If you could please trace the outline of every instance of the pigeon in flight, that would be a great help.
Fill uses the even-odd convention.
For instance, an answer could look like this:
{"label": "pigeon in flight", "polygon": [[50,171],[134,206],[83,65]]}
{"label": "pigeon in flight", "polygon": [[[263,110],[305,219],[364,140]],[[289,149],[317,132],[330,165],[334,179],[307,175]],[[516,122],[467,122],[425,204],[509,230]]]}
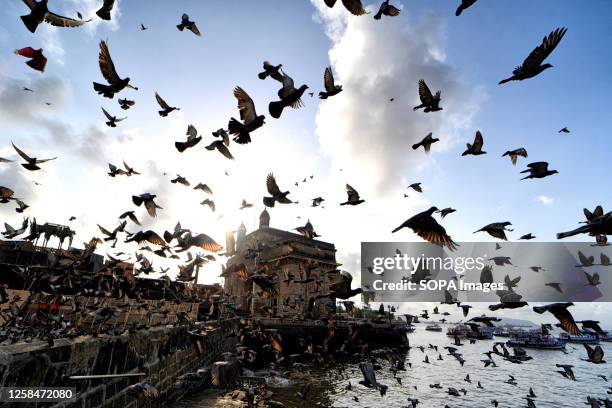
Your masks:
{"label": "pigeon in flight", "polygon": [[179,31],[184,31],[182,30],[186,29],[190,30],[193,33],[198,36],[202,36],[198,28],[197,27],[195,22],[189,20],[189,16],[187,14],[183,14],[182,17],[181,22],[177,27]]}
{"label": "pigeon in flight", "polygon": [[446,208],[441,210],[436,211],[440,213],[442,218],[446,218],[444,217],[456,211],[455,209],[448,207],[450,208]]}
{"label": "pigeon in flight", "polygon": [[411,188],[416,191],[420,193],[424,192],[423,191],[421,185],[423,183],[417,182],[419,183],[414,183],[408,186],[407,188]]}
{"label": "pigeon in flight", "polygon": [[111,20],[111,14],[110,14],[114,6],[115,2],[115,0],[104,0],[102,7],[96,12],[97,16],[104,20]]}
{"label": "pigeon in flight", "polygon": [[188,180],[180,175],[177,175],[177,177],[169,181],[172,182],[170,183],[177,184],[178,183],[188,187],[190,184]]}
{"label": "pigeon in flight", "polygon": [[486,232],[493,237],[507,241],[507,238],[505,234],[506,231],[512,231],[511,229],[507,229],[508,226],[512,225],[511,223],[506,221],[507,222],[498,222],[489,224],[473,233],[482,232]]}
{"label": "pigeon in flight", "polygon": [[263,66],[264,71],[259,73],[258,76],[259,79],[264,80],[269,76],[279,82],[283,83],[283,73],[281,72],[282,64],[275,66],[268,61],[264,61]]}
{"label": "pigeon in flight", "polygon": [[283,87],[278,91],[278,95],[281,100],[279,101],[273,101],[269,103],[269,112],[272,117],[276,119],[280,118],[284,108],[289,106],[294,109],[298,109],[304,105],[301,99],[304,92],[308,89],[308,85],[303,85],[296,89],[294,85],[293,79],[283,72],[282,75],[282,83]]}
{"label": "pigeon in flight", "polygon": [[130,219],[135,224],[140,226],[141,224],[134,213],[134,211],[129,211],[125,212],[119,216],[119,219],[125,219],[126,217]]}
{"label": "pigeon in flight", "polygon": [[235,143],[243,144],[250,143],[251,141],[250,133],[264,125],[265,121],[265,116],[261,115],[257,115],[254,103],[250,96],[240,87],[236,87],[234,90],[234,95],[238,101],[238,107],[242,123],[232,117],[228,124],[228,132],[233,135],[236,135],[234,139]]}
{"label": "pigeon in flight", "polygon": [[207,184],[199,183],[198,184],[198,185],[194,187],[194,190],[200,190],[207,194],[212,195],[213,193],[211,189]]}
{"label": "pigeon in flight", "polygon": [[266,196],[263,198],[263,202],[266,207],[274,207],[276,202],[283,204],[289,204],[294,203],[286,197],[290,193],[289,191],[281,192],[281,191],[275,179],[274,175],[271,172],[266,179],[266,185],[268,193],[271,195],[270,197]]}
{"label": "pigeon in flight", "polygon": [[519,240],[531,240],[536,238],[531,232],[520,237]]}
{"label": "pigeon in flight", "polygon": [[334,79],[332,70],[329,66],[325,68],[324,77],[324,81],[325,91],[319,92],[319,99],[327,99],[332,96],[339,94],[343,90],[341,85],[336,85]]}
{"label": "pigeon in flight", "polygon": [[116,70],[107,45],[105,41],[100,41],[99,64],[100,70],[108,85],[93,82],[94,90],[105,97],[112,99],[116,93],[118,93],[127,87],[135,90],[139,89],[129,84],[131,78],[127,77],[121,80]]}
{"label": "pigeon in flight", "polygon": [[413,150],[415,150],[422,146],[427,154],[429,152],[432,144],[439,141],[438,137],[437,139],[432,137],[432,133],[431,132],[426,136],[421,140],[421,141],[417,143],[412,145]]}
{"label": "pigeon in flight", "polygon": [[22,0],[30,8],[30,14],[21,16],[23,23],[30,32],[35,33],[40,23],[45,22],[56,27],[78,27],[92,20],[85,21],[68,18],[49,11],[48,6],[48,0],[42,0],[37,2],[36,0]]}
{"label": "pigeon in flight", "polygon": [[17,147],[11,142],[13,147],[18,154],[20,156],[27,162],[20,165],[26,169],[32,171],[40,170],[40,166],[39,168],[38,165],[46,162],[51,161],[56,159],[56,157],[48,159],[40,159],[34,158],[29,156]]}
{"label": "pigeon in flight", "polygon": [[527,158],[528,156],[527,152],[525,148],[518,148],[518,149],[507,151],[502,155],[502,157],[509,156],[511,159],[513,165],[516,165],[518,157],[522,157]]}
{"label": "pigeon in flight", "polygon": [[564,127],[557,132],[559,133],[570,133],[570,130],[566,127]]}
{"label": "pigeon in flight", "polygon": [[220,153],[227,158],[231,160],[235,160],[231,153],[222,140],[216,140],[209,145],[205,147],[206,149],[211,151],[216,150]]}
{"label": "pigeon in flight", "polygon": [[110,115],[104,108],[101,108],[104,114],[108,120],[109,121],[105,122],[107,126],[112,127],[116,127],[116,123],[119,122],[120,122],[126,119],[126,117],[118,118],[115,116]]}
{"label": "pigeon in flight", "polygon": [[253,206],[253,204],[249,203],[244,199],[243,199],[241,204],[239,208],[240,210],[248,208],[252,208]]}
{"label": "pigeon in flight", "polygon": [[229,136],[227,132],[222,128],[215,131],[213,131],[212,134],[215,137],[220,137],[225,145],[228,146],[229,146]]}
{"label": "pigeon in flight", "polygon": [[463,11],[473,5],[477,0],[461,0],[461,3],[456,10],[455,14],[456,16],[460,16]]}
{"label": "pigeon in flight", "polygon": [[43,49],[35,49],[31,47],[25,47],[25,48],[14,50],[15,54],[31,59],[25,63],[33,69],[42,72],[44,72],[47,62],[47,58],[43,54]]}
{"label": "pigeon in flight", "polygon": [[520,172],[523,173],[531,173],[528,175],[520,180],[538,178],[543,178],[558,173],[558,170],[548,170],[548,162],[535,162],[527,165],[528,169]]}
{"label": "pigeon in flight", "polygon": [[442,110],[444,108],[438,107],[441,99],[441,92],[439,89],[434,96],[423,79],[420,79],[418,85],[419,83],[419,96],[421,103],[420,105],[414,107],[413,110],[415,111],[419,109],[424,108],[424,112],[433,112]]}
{"label": "pigeon in flight", "polygon": [[479,155],[486,154],[486,152],[482,150],[483,145],[484,141],[483,142],[483,137],[480,131],[476,131],[475,138],[473,144],[469,144],[469,143],[466,144],[467,148],[462,154],[462,156],[471,155]]}
{"label": "pigeon in flight", "polygon": [[457,245],[446,232],[445,228],[438,223],[433,216],[434,212],[438,211],[437,207],[433,206],[427,210],[417,214],[405,221],[391,232],[394,233],[404,228],[410,228],[421,238],[431,243],[441,246],[445,246],[451,251],[456,249]]}
{"label": "pigeon in flight", "polygon": [[180,108],[174,107],[169,106],[161,96],[156,92],[155,93],[155,97],[157,102],[160,106],[163,109],[159,111],[158,112],[161,117],[167,117],[172,111],[176,110],[180,110]]}
{"label": "pigeon in flight", "polygon": [[365,200],[361,199],[358,192],[352,187],[346,183],[347,201],[340,204],[342,206],[347,205],[351,205],[353,206],[358,205],[365,202]]}
{"label": "pigeon in flight", "polygon": [[123,110],[127,110],[131,108],[131,107],[135,105],[135,101],[126,99],[118,99],[118,102],[120,106]]}
{"label": "pigeon in flight", "polygon": [[[359,16],[363,15],[367,13],[363,7],[361,0],[341,0],[344,6],[350,13],[354,15]],[[334,6],[337,0],[324,0],[325,4],[330,8]]]}
{"label": "pigeon in flight", "polygon": [[181,153],[187,149],[195,146],[202,140],[202,136],[197,136],[197,130],[191,123],[188,127],[186,134],[188,136],[186,142],[175,142],[175,146],[177,150]]}
{"label": "pigeon in flight", "polygon": [[569,302],[567,303],[554,303],[543,306],[534,306],[533,309],[536,313],[541,314],[548,312],[552,314],[560,323],[560,326],[563,330],[572,335],[581,335],[580,331],[572,315],[567,309],[575,304]]}
{"label": "pigeon in flight", "polygon": [[547,57],[548,57],[561,41],[567,31],[567,28],[558,28],[547,36],[545,36],[541,44],[533,50],[521,65],[514,69],[512,76],[499,82],[500,85],[511,81],[517,80],[521,81],[538,75],[545,70],[553,66],[550,64],[542,64]]}
{"label": "pigeon in flight", "polygon": [[149,193],[145,193],[138,196],[132,196],[132,200],[135,205],[139,207],[144,203],[145,208],[151,217],[156,217],[156,209],[164,209],[158,205],[153,201],[157,196]]}
{"label": "pigeon in flight", "polygon": [[400,9],[390,4],[389,5],[389,0],[384,0],[386,1],[383,1],[380,7],[378,12],[375,14],[374,19],[379,20],[380,20],[383,15],[392,17],[394,16],[398,16],[400,13]]}

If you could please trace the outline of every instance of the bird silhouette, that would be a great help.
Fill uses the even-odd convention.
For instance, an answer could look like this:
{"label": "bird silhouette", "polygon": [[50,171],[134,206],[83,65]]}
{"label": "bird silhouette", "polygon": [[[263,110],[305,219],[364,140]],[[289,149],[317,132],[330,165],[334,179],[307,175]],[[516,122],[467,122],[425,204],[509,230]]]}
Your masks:
{"label": "bird silhouette", "polygon": [[178,151],[182,153],[187,149],[193,147],[199,143],[202,139],[202,137],[197,135],[197,130],[194,126],[190,124],[186,132],[187,138],[186,142],[175,142],[175,146]]}
{"label": "bird silhouette", "polygon": [[433,216],[434,212],[438,211],[437,207],[433,206],[427,210],[417,214],[408,219],[392,231],[393,234],[403,228],[410,228],[421,238],[431,243],[441,246],[445,246],[451,251],[456,249],[457,245],[446,232],[445,228],[438,223]]}
{"label": "bird silhouette", "polygon": [[266,179],[266,186],[268,193],[272,196],[266,196],[263,198],[263,202],[266,207],[274,207],[276,202],[283,204],[289,204],[293,202],[287,197],[290,193],[289,191],[282,192],[279,187],[273,174],[269,173]]}
{"label": "bird silhouette", "polygon": [[516,165],[518,157],[525,157],[523,158],[529,157],[525,148],[518,148],[518,149],[507,151],[502,155],[502,157],[506,156],[510,156],[513,165]]}
{"label": "bird silhouette", "polygon": [[339,94],[343,89],[341,85],[336,85],[334,79],[333,73],[331,67],[327,66],[324,72],[324,83],[325,91],[319,92],[319,99],[327,99],[332,96]]}
{"label": "bird silhouette", "polygon": [[468,8],[474,4],[477,0],[461,0],[461,3],[456,10],[455,14],[456,16],[460,16],[464,10]]}
{"label": "bird silhouette", "polygon": [[21,150],[11,142],[13,147],[18,154],[22,159],[27,162],[20,165],[30,171],[36,171],[41,169],[38,165],[46,162],[51,161],[56,159],[56,157],[48,159],[40,159],[33,157],[28,156],[26,153]]}
{"label": "bird silhouette", "polygon": [[47,62],[47,58],[43,54],[43,49],[35,49],[31,47],[25,47],[14,51],[16,55],[19,55],[31,59],[25,63],[36,71],[44,72]]}
{"label": "bird silhouette", "polygon": [[296,89],[294,85],[293,79],[283,72],[282,75],[282,83],[283,87],[278,91],[278,95],[281,100],[279,101],[273,101],[269,103],[269,112],[272,117],[277,119],[280,118],[285,107],[292,107],[293,109],[297,109],[303,106],[301,98],[304,92],[308,89],[308,85],[303,85]]}
{"label": "bird silhouette", "polygon": [[424,108],[424,112],[433,112],[442,110],[444,108],[438,107],[441,100],[441,92],[439,89],[433,96],[429,88],[422,78],[418,83],[419,87],[418,91],[421,104],[413,108],[416,112],[416,110]]}
{"label": "bird silhouette", "polygon": [[121,79],[116,70],[107,45],[106,41],[101,41],[99,47],[100,47],[99,58],[99,66],[103,77],[107,81],[108,85],[104,85],[96,82],[93,83],[94,90],[105,97],[112,99],[116,93],[118,93],[127,87],[135,90],[139,89],[129,84],[130,78],[128,77]]}
{"label": "bird silhouette", "polygon": [[[367,13],[363,7],[361,0],[341,0],[343,5],[350,13],[354,15],[359,16],[363,15]],[[336,0],[324,0],[326,5],[331,8],[336,4]]]}
{"label": "bird silhouette", "polygon": [[265,116],[261,115],[257,115],[254,103],[250,96],[240,87],[236,87],[234,90],[234,95],[238,101],[238,107],[242,123],[232,117],[228,124],[228,132],[233,135],[237,135],[234,139],[235,143],[243,144],[250,143],[251,141],[250,133],[259,128],[265,123]]}
{"label": "bird silhouette", "polygon": [[180,110],[180,108],[174,107],[169,106],[161,96],[156,92],[155,93],[155,97],[157,102],[162,109],[162,110],[158,111],[159,115],[162,117],[166,117],[172,112],[176,110]]}
{"label": "bird silhouette", "polygon": [[90,20],[85,21],[68,18],[49,11],[48,6],[48,0],[43,0],[39,1],[33,0],[22,0],[30,8],[30,14],[21,16],[23,23],[30,32],[35,33],[39,25],[44,22],[56,27],[78,27],[90,21]]}
{"label": "bird silhouette", "polygon": [[111,12],[114,6],[115,2],[115,0],[104,0],[102,6],[96,13],[97,16],[104,20],[111,20]]}
{"label": "bird silhouette", "polygon": [[118,118],[115,116],[113,116],[109,113],[103,108],[101,108],[108,121],[106,122],[105,122],[107,126],[112,127],[116,127],[116,123],[122,121],[126,119],[126,117]]}
{"label": "bird silhouette", "polygon": [[520,180],[537,178],[539,179],[558,173],[558,170],[548,170],[548,162],[535,162],[527,165],[528,169],[520,172],[523,173],[531,173]]}
{"label": "bird silhouette", "polygon": [[422,146],[427,154],[428,153],[429,153],[432,144],[439,141],[438,137],[437,139],[432,137],[432,133],[430,132],[429,134],[424,137],[421,141],[417,143],[412,145],[412,149],[415,150]]}
{"label": "bird silhouette", "polygon": [[198,28],[195,22],[190,20],[188,15],[184,13],[181,18],[181,23],[176,26],[179,31],[184,31],[182,30],[186,29],[198,36],[201,36],[201,33]]}
{"label": "bird silhouette", "polygon": [[486,154],[486,152],[482,150],[483,145],[484,141],[483,142],[483,137],[480,131],[477,131],[475,135],[474,141],[473,144],[466,143],[467,148],[462,154],[462,156],[471,155],[479,155]]}
{"label": "bird silhouette", "polygon": [[352,187],[348,184],[346,184],[347,200],[347,201],[339,204],[342,206],[347,205],[351,205],[353,206],[358,205],[365,202],[365,200],[361,199],[359,193]]}
{"label": "bird silhouette", "polygon": [[567,31],[567,28],[558,28],[543,39],[541,44],[533,50],[521,65],[514,69],[512,76],[499,82],[500,85],[508,82],[517,80],[521,81],[538,75],[545,70],[553,66],[550,64],[542,64],[547,57],[548,57],[561,41]]}
{"label": "bird silhouette", "polygon": [[381,19],[383,15],[392,17],[394,16],[398,16],[400,13],[400,9],[390,4],[389,5],[389,0],[384,0],[381,4],[379,8],[379,11],[375,14],[373,18],[377,20]]}

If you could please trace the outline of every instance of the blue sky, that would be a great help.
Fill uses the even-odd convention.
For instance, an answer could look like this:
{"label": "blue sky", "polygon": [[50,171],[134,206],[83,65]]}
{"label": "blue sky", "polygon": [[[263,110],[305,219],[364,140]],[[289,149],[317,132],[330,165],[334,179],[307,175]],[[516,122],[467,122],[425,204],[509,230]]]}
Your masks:
{"label": "blue sky", "polygon": [[[260,0],[256,1],[119,1],[111,24],[97,20],[79,29],[51,29],[44,25],[34,35],[27,31],[18,17],[27,10],[20,0],[8,0],[0,13],[0,94],[24,85],[49,90],[15,96],[15,106],[0,106],[0,157],[14,157],[10,141],[39,156],[60,156],[39,174],[25,174],[16,166],[0,167],[0,179],[32,204],[31,213],[42,220],[63,223],[71,215],[79,216],[75,224],[83,241],[96,232],[95,222],[112,227],[118,213],[131,208],[129,194],[157,191],[164,210],[157,220],[145,219],[146,225],[159,231],[171,228],[179,220],[222,241],[224,231],[243,222],[253,230],[261,207],[265,175],[272,170],[302,205],[272,209],[272,226],[290,230],[310,218],[325,239],[336,243],[339,259],[357,276],[360,241],[418,239],[407,230],[392,236],[389,231],[411,215],[432,205],[458,209],[442,222],[455,241],[487,240],[485,235],[471,233],[489,222],[510,220],[516,228],[513,238],[532,231],[541,241],[552,241],[556,232],[573,228],[582,218],[582,208],[602,204],[608,211],[612,193],[608,187],[611,126],[606,101],[611,85],[612,2],[592,1],[587,5],[573,1],[479,1],[460,17],[453,16],[458,1],[393,1],[403,7],[400,17],[375,22],[370,16],[349,17],[339,4],[331,12],[319,1]],[[266,104],[276,96],[278,84],[256,78],[264,60],[281,63],[297,84],[307,83],[315,94],[322,89],[323,70],[330,63],[345,92],[325,102],[306,96],[304,109],[286,111],[280,121],[270,118]],[[268,116],[266,125],[255,133],[252,145],[230,147],[237,160],[233,163],[203,149],[211,131],[226,126],[229,118],[238,114],[232,88],[240,84],[255,101],[259,113]],[[120,96],[136,100],[136,106],[127,112],[128,119],[112,130],[104,126],[101,105],[116,115],[123,115],[116,102],[95,94],[91,83],[102,79],[97,63],[99,40],[106,39],[120,76],[129,76],[140,91],[124,91]],[[549,32],[564,25],[569,31],[548,60],[555,67],[530,80],[498,86]],[[192,182],[207,181],[214,187],[217,214],[206,213],[198,204],[202,197],[166,181],[179,172]],[[433,90],[442,88],[442,113],[411,112],[417,100],[417,80],[423,76]],[[45,74],[32,71],[12,49],[29,46],[45,48],[49,61]],[[101,2],[94,0],[52,0],[50,7],[73,17],[78,9],[87,19]],[[140,179],[110,180],[105,175],[107,161],[119,164],[124,159],[145,173]],[[519,181],[524,164],[544,160],[561,173],[546,179]],[[179,156],[172,143],[183,138],[188,123],[193,123],[206,138],[197,148]],[[339,208],[347,181],[363,194],[367,204],[354,208]],[[459,157],[477,129],[484,133],[486,156]],[[443,140],[429,156],[408,147],[430,131]],[[154,91],[182,110],[163,120],[156,113]],[[183,11],[198,23],[202,38],[175,29]],[[530,154],[514,167],[502,152],[524,146]],[[406,184],[422,181],[425,194],[402,198]],[[306,202],[320,194],[328,200],[326,209],[310,209]],[[20,219],[8,205],[0,208],[1,217],[15,225]],[[249,212],[239,212],[236,208],[243,197],[258,205]],[[313,173],[315,181],[294,188],[293,183]],[[569,135],[556,132],[565,125],[573,132]],[[32,178],[43,184],[38,190],[32,186]],[[150,29],[140,32],[141,22]],[[218,212],[226,217],[217,223]],[[217,279],[212,271],[207,280]]]}

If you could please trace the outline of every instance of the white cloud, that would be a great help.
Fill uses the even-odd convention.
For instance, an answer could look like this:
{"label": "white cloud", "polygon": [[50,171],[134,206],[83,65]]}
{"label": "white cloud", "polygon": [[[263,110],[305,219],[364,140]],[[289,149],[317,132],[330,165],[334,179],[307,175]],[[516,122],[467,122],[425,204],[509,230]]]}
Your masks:
{"label": "white cloud", "polygon": [[538,202],[544,205],[551,205],[554,203],[554,199],[552,197],[544,196],[546,195],[541,195],[534,198],[534,201]]}

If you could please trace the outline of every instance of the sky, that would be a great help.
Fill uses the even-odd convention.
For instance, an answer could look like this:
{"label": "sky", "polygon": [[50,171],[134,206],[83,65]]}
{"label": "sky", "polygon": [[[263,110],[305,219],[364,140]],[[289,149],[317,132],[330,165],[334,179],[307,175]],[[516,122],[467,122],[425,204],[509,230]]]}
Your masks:
{"label": "sky", "polygon": [[[511,240],[530,232],[543,242],[555,241],[555,233],[575,228],[585,207],[610,206],[612,189],[606,188],[612,130],[605,101],[612,84],[612,28],[609,23],[612,2],[592,0],[587,8],[577,1],[480,1],[456,18],[454,12],[459,1],[391,1],[402,10],[400,16],[376,21],[370,15],[354,17],[339,4],[329,10],[322,1],[246,0],[117,1],[110,23],[94,16],[102,0],[50,0],[50,9],[74,18],[77,11],[93,21],[80,28],[54,28],[44,24],[32,35],[18,18],[28,10],[20,0],[5,0],[0,15],[0,157],[15,159],[11,141],[34,157],[59,157],[34,174],[14,164],[0,164],[0,185],[10,188],[31,207],[26,214],[40,222],[68,224],[77,231],[76,244],[99,234],[96,224],[113,229],[121,212],[135,209],[144,226],[160,233],[173,228],[177,221],[194,231],[207,233],[224,245],[225,232],[244,222],[249,232],[256,228],[267,174],[273,171],[279,184],[298,204],[271,208],[271,226],[290,230],[310,219],[323,240],[336,244],[338,261],[359,281],[359,250],[362,241],[419,241],[411,231],[391,232],[402,221],[432,205],[458,209],[441,222],[455,241],[485,241],[489,236],[472,232],[494,221],[512,221]],[[226,126],[230,117],[239,117],[232,91],[238,84],[253,98],[259,114],[267,115],[265,126],[253,133],[251,145],[230,144],[234,162],[203,148],[214,140],[210,132]],[[315,98],[305,95],[303,109],[287,109],[279,121],[268,116],[267,103],[275,99],[279,83],[256,78],[264,59],[280,65],[297,85],[307,84]],[[120,76],[128,76],[139,91],[126,90],[117,96],[137,101],[126,113],[116,103],[93,92],[92,81],[103,81],[97,62],[99,40],[106,40]],[[534,79],[498,86],[544,37],[558,27],[568,27],[568,33],[547,61],[555,66]],[[423,77],[433,91],[442,90],[442,111],[428,114],[411,110],[418,103],[417,82]],[[49,60],[45,73],[33,72],[13,50],[27,46],[42,48]],[[560,173],[542,180],[519,180],[526,163],[545,160]],[[195,185],[202,181],[212,187],[216,213],[199,204],[207,195],[168,181],[179,173]],[[132,205],[130,195],[152,192],[162,209],[154,220]],[[329,64],[344,92],[322,102],[315,97],[323,87],[323,71]],[[204,141],[180,155],[173,145],[184,138],[188,123],[196,126]],[[142,176],[111,178],[106,175],[108,162],[118,165],[124,160],[141,172]],[[486,156],[460,157],[478,129],[484,134]],[[409,147],[430,132],[441,139],[429,155]],[[355,207],[343,206],[346,182],[358,190],[366,203]],[[203,37],[175,29],[184,11],[197,23]],[[154,97],[156,90],[169,104],[182,108],[161,119]],[[14,226],[22,221],[11,205],[0,205],[0,219]],[[530,155],[514,166],[501,153],[524,146]],[[206,266],[200,282],[219,282],[220,261]],[[112,129],[105,125],[101,107],[127,119]],[[578,305],[590,313],[609,314],[608,305]],[[324,208],[310,208],[310,198],[325,197]],[[405,189],[412,182],[422,182],[423,194]],[[256,205],[251,210],[238,210],[242,198]],[[379,2],[365,1],[367,11],[375,11]],[[154,267],[167,266],[168,261],[154,257]],[[557,133],[566,126],[571,134]],[[121,246],[132,254],[135,247]],[[112,253],[106,245],[100,253]],[[25,85],[35,93],[21,91]]]}

